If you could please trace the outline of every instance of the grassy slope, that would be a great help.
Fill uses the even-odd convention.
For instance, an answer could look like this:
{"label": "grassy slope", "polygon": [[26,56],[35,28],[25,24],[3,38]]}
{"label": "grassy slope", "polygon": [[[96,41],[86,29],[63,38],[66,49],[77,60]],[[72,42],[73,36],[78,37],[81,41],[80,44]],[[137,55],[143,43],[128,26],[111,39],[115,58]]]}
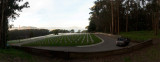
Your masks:
{"label": "grassy slope", "polygon": [[23,61],[23,60],[27,62],[33,62],[33,59],[32,55],[29,54],[15,49],[7,48],[9,49],[0,49],[0,62],[12,62],[16,61],[14,62],[19,61]]}
{"label": "grassy slope", "polygon": [[36,56],[26,53],[22,51],[10,48],[6,49],[0,49],[0,62],[62,62],[62,60],[61,59],[51,58],[46,57]]}
{"label": "grassy slope", "polygon": [[160,34],[157,35],[159,36],[154,36],[154,35],[153,31],[133,31],[129,32],[122,32],[119,34],[123,36],[121,37],[127,37],[133,40],[140,41],[148,40],[149,39],[157,37],[160,37]]}
{"label": "grassy slope", "polygon": [[154,45],[150,47],[145,48],[141,50],[139,50],[129,54],[125,54],[121,56],[123,57],[120,58],[121,61],[120,62],[124,61],[125,62],[159,62],[160,61],[159,57],[160,59],[160,44],[159,40],[157,41],[153,41],[158,43],[154,43]]}
{"label": "grassy slope", "polygon": [[[154,43],[154,45],[150,47],[143,49],[139,51],[137,51],[133,53],[131,53],[127,55],[122,55],[122,57],[118,60],[122,60],[119,62],[147,62],[145,61],[150,62],[156,62],[160,61],[159,57],[160,59],[160,41],[159,43],[160,40],[156,40],[158,41],[153,41]],[[160,38],[160,34],[159,32],[158,36],[154,36],[154,35],[153,31],[133,31],[131,32],[126,32],[128,33],[124,32],[120,33],[120,35],[124,36],[122,37],[127,37],[132,39],[133,40],[142,41],[147,40],[153,38]],[[155,43],[156,42],[158,43]]]}
{"label": "grassy slope", "polygon": [[[88,45],[95,44],[101,42],[101,39],[100,39],[93,34],[91,34],[91,36],[94,41],[94,43],[92,43],[90,37],[88,36],[89,43],[88,41],[87,43],[87,36],[83,34],[79,36],[75,35],[60,36],[51,38],[48,38],[38,41],[23,45],[24,46],[75,46]],[[58,41],[58,42],[55,41],[59,40]],[[84,37],[84,41],[83,39]],[[79,38],[79,42],[78,40]],[[77,40],[77,44],[76,42]],[[81,42],[82,41],[84,42]]]}
{"label": "grassy slope", "polygon": [[7,41],[7,44],[11,44],[20,43],[22,41],[14,40],[12,41]]}

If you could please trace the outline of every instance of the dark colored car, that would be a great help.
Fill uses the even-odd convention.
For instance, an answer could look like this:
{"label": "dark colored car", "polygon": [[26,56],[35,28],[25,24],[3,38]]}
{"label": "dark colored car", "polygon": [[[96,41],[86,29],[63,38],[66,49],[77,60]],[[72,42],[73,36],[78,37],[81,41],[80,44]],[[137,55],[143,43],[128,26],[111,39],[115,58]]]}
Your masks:
{"label": "dark colored car", "polygon": [[116,42],[116,45],[122,47],[126,46],[130,43],[130,39],[121,37],[119,37]]}

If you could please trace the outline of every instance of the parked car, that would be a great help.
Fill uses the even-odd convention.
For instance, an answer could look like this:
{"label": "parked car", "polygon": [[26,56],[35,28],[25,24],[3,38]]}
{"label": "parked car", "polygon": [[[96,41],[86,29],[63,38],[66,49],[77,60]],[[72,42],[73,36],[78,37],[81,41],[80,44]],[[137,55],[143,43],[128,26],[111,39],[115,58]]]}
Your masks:
{"label": "parked car", "polygon": [[116,42],[116,45],[122,47],[129,45],[130,41],[130,39],[128,38],[119,37]]}

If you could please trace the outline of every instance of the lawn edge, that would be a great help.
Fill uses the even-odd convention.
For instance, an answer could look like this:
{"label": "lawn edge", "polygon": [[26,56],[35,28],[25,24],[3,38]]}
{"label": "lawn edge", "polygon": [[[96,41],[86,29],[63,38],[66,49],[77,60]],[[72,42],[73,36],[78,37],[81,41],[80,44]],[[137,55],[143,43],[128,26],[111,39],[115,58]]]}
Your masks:
{"label": "lawn edge", "polygon": [[95,44],[89,45],[77,46],[75,47],[90,47],[98,45],[104,43],[104,40],[98,36],[94,34],[94,35],[100,39],[101,39],[101,42]]}

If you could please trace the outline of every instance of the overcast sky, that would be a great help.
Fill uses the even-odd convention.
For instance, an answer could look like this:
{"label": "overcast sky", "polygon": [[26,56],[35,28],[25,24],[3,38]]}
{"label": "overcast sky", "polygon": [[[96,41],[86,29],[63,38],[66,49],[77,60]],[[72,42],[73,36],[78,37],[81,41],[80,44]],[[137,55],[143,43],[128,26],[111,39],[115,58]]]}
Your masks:
{"label": "overcast sky", "polygon": [[88,18],[91,16],[89,15],[90,9],[88,9],[94,5],[93,1],[94,2],[96,0],[25,0],[23,1],[28,1],[30,6],[30,8],[24,9],[23,8],[23,12],[20,13],[20,17],[19,17],[13,22],[10,24],[14,24],[15,27],[22,26],[32,26],[41,28],[43,27],[50,28],[54,28],[56,27],[64,29],[64,28],[67,29],[77,28],[78,29],[85,29],[85,28],[89,23]]}

